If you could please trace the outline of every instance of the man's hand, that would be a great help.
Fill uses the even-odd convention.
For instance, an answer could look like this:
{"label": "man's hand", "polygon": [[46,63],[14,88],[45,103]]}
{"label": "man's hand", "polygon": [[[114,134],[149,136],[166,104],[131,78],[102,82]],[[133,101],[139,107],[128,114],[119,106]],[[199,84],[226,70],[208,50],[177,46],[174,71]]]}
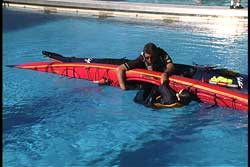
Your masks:
{"label": "man's hand", "polygon": [[169,72],[173,71],[174,69],[174,64],[172,63],[168,63],[166,66],[166,70],[162,73],[161,78],[161,83],[160,81],[161,85],[166,81],[167,81],[169,76]]}
{"label": "man's hand", "polygon": [[126,66],[123,64],[119,66],[118,66],[116,70],[117,74],[117,76],[120,87],[122,90],[126,90],[125,81],[125,73],[127,70]]}
{"label": "man's hand", "polygon": [[160,82],[161,84],[161,85],[166,81],[167,81],[168,78],[167,73],[163,72],[165,73],[162,73]]}

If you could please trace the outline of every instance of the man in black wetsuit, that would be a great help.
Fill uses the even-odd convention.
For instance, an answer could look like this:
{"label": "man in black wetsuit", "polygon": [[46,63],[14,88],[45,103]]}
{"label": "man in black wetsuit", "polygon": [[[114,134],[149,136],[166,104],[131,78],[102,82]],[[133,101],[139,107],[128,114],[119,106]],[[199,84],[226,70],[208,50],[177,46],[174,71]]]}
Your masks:
{"label": "man in black wetsuit", "polygon": [[182,89],[178,92],[176,92],[172,89],[170,87],[168,83],[164,82],[163,84],[158,87],[159,86],[152,86],[152,88],[138,91],[134,99],[135,102],[141,104],[145,105],[147,107],[174,107],[178,106],[185,105],[189,104],[191,102],[192,98],[190,94],[187,89]]}
{"label": "man in black wetsuit", "polygon": [[140,68],[147,69],[149,70],[162,72],[161,79],[161,84],[168,80],[169,75],[173,74],[174,69],[174,65],[171,58],[166,51],[152,43],[149,43],[144,46],[143,52],[134,60],[129,61],[121,65],[117,68],[117,75],[120,87],[122,90],[126,90],[125,79],[125,72],[132,69],[136,68]]}

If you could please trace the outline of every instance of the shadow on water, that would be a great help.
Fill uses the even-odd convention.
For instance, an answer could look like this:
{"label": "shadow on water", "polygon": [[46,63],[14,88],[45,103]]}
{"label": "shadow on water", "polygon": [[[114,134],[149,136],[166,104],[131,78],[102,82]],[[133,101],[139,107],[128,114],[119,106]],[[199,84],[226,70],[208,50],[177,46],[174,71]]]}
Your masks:
{"label": "shadow on water", "polygon": [[48,106],[56,106],[56,101],[49,97],[44,97],[34,100],[26,99],[26,100],[24,104],[17,105],[5,106],[3,108],[3,112],[7,114],[3,114],[3,132],[6,133],[10,132],[13,129],[17,127],[21,127],[27,125],[33,125],[40,121],[44,118],[46,114],[45,111]]}
{"label": "shadow on water", "polygon": [[58,15],[52,15],[48,13],[44,13],[32,12],[33,13],[26,11],[12,10],[3,8],[2,15],[3,14],[2,19],[3,17],[3,32],[10,32],[23,29],[28,28],[35,26],[44,24],[48,22],[56,21],[66,18]]}
{"label": "shadow on water", "polygon": [[[22,103],[18,104],[10,105],[3,105],[3,132],[6,133],[10,132],[11,130],[16,128],[17,127],[21,127],[26,125],[30,126],[36,124],[41,121],[46,117],[47,119],[51,112],[55,115],[56,111],[60,111],[61,110],[63,106],[61,105],[57,105],[65,101],[64,96],[59,97],[55,98],[54,96],[46,96],[44,97],[38,97],[30,99],[29,98],[23,99]],[[101,93],[101,87],[95,86],[89,86],[91,87],[86,87],[74,89],[71,93],[71,91],[68,92],[69,94],[74,93],[81,93],[85,94],[88,92],[97,93]],[[81,104],[82,100],[81,98],[76,98],[73,102],[78,102],[75,100],[79,100],[79,104],[80,102]]]}
{"label": "shadow on water", "polygon": [[[188,143],[194,140],[193,134],[199,133],[198,128],[207,126],[214,120],[208,117],[201,119],[196,119],[202,116],[200,112],[192,111],[186,111],[182,114],[173,119],[171,126],[164,130],[159,133],[162,139],[158,140],[154,140],[144,143],[139,149],[131,151],[127,150],[122,150],[116,159],[111,162],[111,166],[116,165],[123,167],[128,166],[133,167],[144,166],[142,167],[163,166],[171,166],[176,160],[180,164],[179,158],[177,154],[173,154],[174,150],[179,149],[176,147],[181,147],[182,144]],[[154,131],[150,132],[146,132],[146,134],[143,134],[136,139],[139,141],[143,141],[144,136],[156,133]],[[183,166],[187,165],[183,162]]]}
{"label": "shadow on water", "polygon": [[[7,114],[6,118],[3,118],[3,131],[5,132],[10,130],[18,126],[20,126],[28,124],[33,124],[41,120],[41,118],[39,117],[34,117],[34,116],[23,113],[10,113],[12,114]],[[11,109],[9,110],[16,110],[13,112],[18,112],[23,109],[22,108],[18,109],[14,107]]]}

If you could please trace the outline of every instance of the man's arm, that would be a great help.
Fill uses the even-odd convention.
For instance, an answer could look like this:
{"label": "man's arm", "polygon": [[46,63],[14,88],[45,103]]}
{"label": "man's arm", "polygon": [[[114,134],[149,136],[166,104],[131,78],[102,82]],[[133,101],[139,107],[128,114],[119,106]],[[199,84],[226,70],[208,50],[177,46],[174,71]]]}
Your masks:
{"label": "man's arm", "polygon": [[168,73],[171,73],[174,69],[174,64],[172,63],[168,63],[166,66],[166,70],[162,73],[161,78],[161,84],[163,84],[167,79],[168,81],[168,76],[169,78]]}
{"label": "man's arm", "polygon": [[125,79],[126,75],[125,77],[125,73],[128,69],[129,70],[136,68],[145,68],[145,65],[141,56],[141,55],[134,60],[129,61],[117,67],[116,72],[117,72],[117,76],[120,87],[122,90],[126,90]]}
{"label": "man's arm", "polygon": [[127,70],[126,66],[123,64],[119,66],[118,66],[116,70],[117,74],[118,81],[121,89],[124,90],[126,90],[125,79],[125,73]]}

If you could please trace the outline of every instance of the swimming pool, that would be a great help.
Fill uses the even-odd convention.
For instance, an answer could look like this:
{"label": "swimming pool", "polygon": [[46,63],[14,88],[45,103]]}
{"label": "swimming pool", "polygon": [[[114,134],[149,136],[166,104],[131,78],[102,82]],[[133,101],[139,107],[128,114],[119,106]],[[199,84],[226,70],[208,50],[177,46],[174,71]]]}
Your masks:
{"label": "swimming pool", "polygon": [[154,110],[134,103],[132,99],[137,91],[123,91],[119,89],[107,86],[99,86],[88,81],[67,78],[51,74],[25,70],[7,68],[5,65],[36,61],[48,61],[41,54],[42,49],[70,56],[105,57],[122,57],[133,58],[140,53],[145,43],[152,41],[168,51],[174,61],[189,64],[195,63],[202,64],[214,64],[248,74],[247,43],[248,29],[247,25],[227,25],[232,27],[228,28],[223,24],[192,24],[176,22],[161,24],[127,22],[104,19],[85,18],[39,13],[31,13],[22,11],[4,10],[3,23],[3,144],[3,166],[54,166],[123,166],[128,167],[177,166],[247,166],[248,135],[248,118],[246,112],[240,111],[193,102],[188,106],[170,109]]}

